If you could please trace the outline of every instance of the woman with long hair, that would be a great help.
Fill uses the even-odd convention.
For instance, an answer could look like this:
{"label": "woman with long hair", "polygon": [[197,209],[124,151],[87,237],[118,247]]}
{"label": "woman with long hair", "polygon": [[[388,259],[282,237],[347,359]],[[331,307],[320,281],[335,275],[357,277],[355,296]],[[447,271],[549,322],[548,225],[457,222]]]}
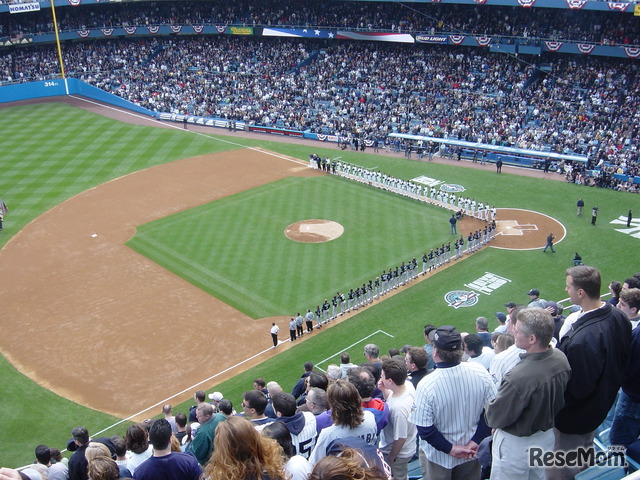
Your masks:
{"label": "woman with long hair", "polygon": [[204,478],[210,480],[286,480],[281,448],[275,440],[261,436],[248,420],[239,416],[233,416],[217,426],[215,434],[215,447],[211,460],[205,465]]}
{"label": "woman with long hair", "polygon": [[137,423],[129,426],[126,431],[125,436],[125,442],[128,450],[131,452],[128,459],[126,467],[133,476],[135,473],[135,469],[152,455],[152,449],[149,444],[148,435],[148,431],[142,423]]}
{"label": "woman with long hair", "polygon": [[334,424],[322,430],[319,435],[315,447],[310,456],[309,462],[313,465],[327,454],[327,448],[333,440],[346,437],[359,437],[369,444],[375,446],[377,442],[377,427],[374,415],[370,411],[362,409],[362,400],[355,386],[347,380],[338,380],[327,389],[327,402],[331,411],[331,418]]}

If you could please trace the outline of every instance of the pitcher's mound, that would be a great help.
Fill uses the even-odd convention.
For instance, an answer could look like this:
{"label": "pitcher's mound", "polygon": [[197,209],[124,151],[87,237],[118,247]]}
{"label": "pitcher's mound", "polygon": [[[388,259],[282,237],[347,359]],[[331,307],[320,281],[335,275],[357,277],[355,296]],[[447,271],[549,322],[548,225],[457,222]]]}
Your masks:
{"label": "pitcher's mound", "polygon": [[297,222],[288,226],[284,232],[287,237],[292,240],[305,243],[315,243],[326,242],[340,237],[344,232],[344,227],[340,224],[334,221],[314,219]]}

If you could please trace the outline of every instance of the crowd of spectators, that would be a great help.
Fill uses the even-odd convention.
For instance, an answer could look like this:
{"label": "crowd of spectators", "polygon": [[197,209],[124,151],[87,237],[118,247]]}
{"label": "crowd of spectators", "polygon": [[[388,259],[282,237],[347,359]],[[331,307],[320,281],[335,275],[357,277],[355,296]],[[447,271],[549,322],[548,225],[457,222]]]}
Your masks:
{"label": "crowd of spectators", "polygon": [[[258,3],[247,0],[230,3],[216,0],[212,1],[163,2],[128,2],[57,9],[57,18],[60,31],[130,26],[167,25],[239,25],[275,27],[353,29],[371,31],[390,31],[407,33],[489,35],[563,41],[567,40],[610,45],[640,45],[640,30],[632,15],[618,12],[466,5],[445,5],[430,3],[405,5],[391,2],[339,2],[328,0],[304,4],[291,0],[266,0]],[[17,37],[24,35],[53,33],[53,26],[50,11],[44,9],[38,12],[20,15],[5,15],[0,18],[0,36]]]}
{"label": "crowd of spectators", "polygon": [[[455,327],[426,324],[416,345],[396,346],[383,355],[375,343],[363,346],[363,362],[356,364],[347,350],[323,370],[308,360],[299,379],[287,386],[257,377],[244,393],[237,407],[219,391],[207,395],[201,389],[194,393],[195,405],[174,415],[171,404],[164,405],[159,418],[129,425],[121,436],[91,438],[86,427],[74,427],[66,448],[74,454],[66,460],[57,449],[39,445],[35,448],[35,462],[21,470],[0,469],[0,478],[16,480],[115,480],[119,478],[190,480],[246,480],[258,472],[263,480],[314,480],[324,478],[406,480],[409,462],[419,459],[423,478],[429,478],[433,468],[470,469],[463,478],[511,480],[510,468],[538,471],[525,457],[502,454],[499,438],[507,434],[524,443],[543,437],[550,441],[549,450],[556,450],[563,436],[586,438],[590,445],[597,427],[611,427],[612,443],[627,447],[627,455],[635,459],[640,450],[640,422],[629,414],[629,408],[637,408],[640,302],[640,273],[614,284],[621,286],[609,300],[602,301],[600,271],[584,264],[566,270],[568,306],[543,299],[538,288],[528,291],[528,303],[505,302],[507,313],[495,312],[495,328],[489,323],[494,314],[475,318],[475,331],[459,333]],[[343,476],[335,477],[324,471],[335,456],[351,456],[351,448],[359,459]],[[579,461],[542,474],[536,478],[568,479],[587,465]],[[471,415],[469,422],[455,431],[451,425],[464,415]],[[555,364],[559,372],[546,370],[547,363]],[[595,370],[605,372],[594,379],[590,374]],[[603,348],[594,356],[589,349]],[[514,389],[519,382],[529,388]]]}
{"label": "crowd of spectators", "polygon": [[[476,49],[338,42],[325,43],[320,40],[212,37],[208,38],[121,40],[74,43],[63,49],[67,74],[153,111],[232,119],[249,124],[382,140],[392,131],[528,149],[583,154],[591,159],[585,168],[632,175],[638,174],[638,126],[640,122],[640,86],[637,61],[554,55],[533,65],[528,60],[507,55],[486,53]],[[11,50],[0,55],[0,82],[47,78],[57,72],[55,49],[50,46]],[[550,70],[547,74],[537,68],[542,62]],[[298,67],[305,59],[309,64]]]}

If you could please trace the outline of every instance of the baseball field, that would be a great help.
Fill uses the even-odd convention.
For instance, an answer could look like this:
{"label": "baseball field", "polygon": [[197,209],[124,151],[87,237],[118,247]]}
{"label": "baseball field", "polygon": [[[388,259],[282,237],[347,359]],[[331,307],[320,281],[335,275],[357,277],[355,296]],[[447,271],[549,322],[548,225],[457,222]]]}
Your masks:
{"label": "baseball field", "polygon": [[[564,272],[577,250],[586,263],[601,268],[604,286],[640,270],[638,221],[629,229],[619,221],[631,209],[640,215],[639,196],[570,184],[550,178],[529,178],[510,173],[496,174],[492,166],[477,169],[369,153],[347,152],[317,144],[275,142],[268,137],[221,136],[218,130],[198,131],[155,126],[132,117],[123,122],[61,102],[6,107],[1,112],[0,195],[9,208],[0,237],[0,373],[2,380],[0,445],[0,465],[15,467],[32,461],[34,447],[40,443],[63,448],[74,425],[85,425],[93,435],[123,434],[127,421],[157,416],[163,403],[172,403],[175,411],[187,411],[194,390],[220,391],[238,407],[242,395],[257,377],[274,380],[290,391],[307,360],[324,369],[346,350],[359,363],[365,343],[378,343],[382,352],[408,344],[423,345],[422,326],[426,323],[457,325],[460,330],[472,330],[475,317],[483,315],[493,321],[505,302],[527,303],[526,291],[537,287],[548,301],[564,299]],[[273,350],[269,333],[271,322],[279,323],[285,341],[290,316],[376,277],[379,273],[456,237],[450,236],[447,210],[310,169],[307,159],[311,152],[370,168],[407,180],[420,177],[497,207],[500,232],[496,243],[449,265],[293,344],[286,342]],[[316,243],[292,240],[285,233],[293,223],[317,220],[336,222],[344,231],[333,239]],[[556,254],[541,252],[550,227],[557,237]],[[588,208],[577,218],[575,203],[582,196]],[[590,225],[590,206],[599,206],[597,225]]]}

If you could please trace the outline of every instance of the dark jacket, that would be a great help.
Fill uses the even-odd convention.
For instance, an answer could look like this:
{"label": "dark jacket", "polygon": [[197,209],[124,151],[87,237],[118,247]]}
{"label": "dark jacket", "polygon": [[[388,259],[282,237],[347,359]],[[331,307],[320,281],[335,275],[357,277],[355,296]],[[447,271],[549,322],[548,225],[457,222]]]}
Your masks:
{"label": "dark jacket", "polygon": [[565,392],[565,405],[555,418],[555,427],[565,434],[584,434],[594,431],[604,420],[615,399],[623,380],[631,347],[631,325],[625,314],[606,302],[603,307],[587,313],[574,323],[569,333],[562,338],[557,348],[566,355],[572,370],[572,375]]}
{"label": "dark jacket", "polygon": [[635,402],[640,403],[640,326],[637,326],[632,332],[632,342],[631,353],[626,372],[626,378],[622,386],[623,391]]}

